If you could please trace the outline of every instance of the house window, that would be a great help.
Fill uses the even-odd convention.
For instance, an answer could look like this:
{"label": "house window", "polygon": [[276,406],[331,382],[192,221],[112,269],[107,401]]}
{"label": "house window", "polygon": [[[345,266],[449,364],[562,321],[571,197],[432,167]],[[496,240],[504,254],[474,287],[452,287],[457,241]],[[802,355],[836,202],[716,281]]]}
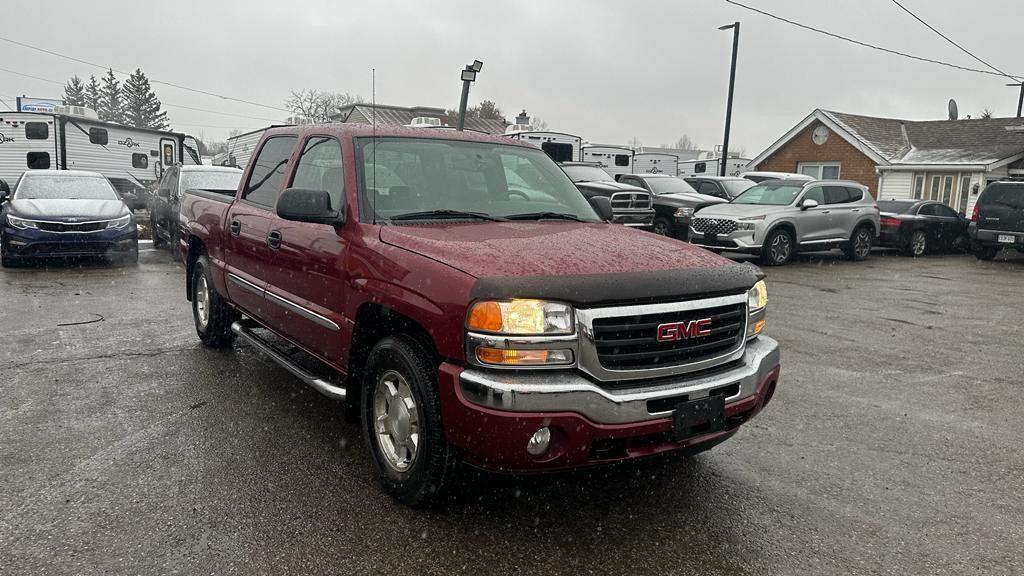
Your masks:
{"label": "house window", "polygon": [[144,153],[132,153],[132,167],[139,169],[144,169],[148,168],[148,156]]}
{"label": "house window", "polygon": [[933,175],[931,179],[931,184],[928,195],[927,200],[934,200],[938,199],[940,195],[941,177],[937,175]]}
{"label": "house window", "polygon": [[27,167],[30,169],[50,169],[50,156],[48,152],[27,152]]}
{"label": "house window", "polygon": [[44,140],[48,139],[49,133],[48,124],[45,122],[29,122],[25,124],[25,135],[26,139],[40,139]]}
{"label": "house window", "polygon": [[924,191],[925,179],[925,175],[916,175],[915,180],[913,194],[913,199],[921,199]]}
{"label": "house window", "polygon": [[971,182],[971,175],[966,175],[962,177],[957,208],[958,212],[962,214],[966,214],[967,206],[969,197]]}
{"label": "house window", "polygon": [[629,167],[629,155],[623,154],[616,154],[615,157],[615,166],[624,167]]}
{"label": "house window", "polygon": [[108,134],[106,129],[98,128],[89,128],[89,139],[90,143],[94,144],[103,145],[107,145],[108,141]]}
{"label": "house window", "polygon": [[834,180],[839,179],[841,163],[837,162],[822,162],[820,163],[798,163],[798,169],[799,173],[810,176],[815,179],[828,180]]}
{"label": "house window", "polygon": [[944,178],[943,187],[942,202],[947,205],[949,205],[951,198],[954,181],[953,177],[949,176]]}

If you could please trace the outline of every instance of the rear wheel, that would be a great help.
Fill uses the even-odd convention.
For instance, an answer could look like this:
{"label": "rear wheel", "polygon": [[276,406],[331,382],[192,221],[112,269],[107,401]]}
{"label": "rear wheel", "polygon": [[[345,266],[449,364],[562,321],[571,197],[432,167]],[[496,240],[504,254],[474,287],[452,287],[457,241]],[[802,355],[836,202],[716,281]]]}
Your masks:
{"label": "rear wheel", "polygon": [[224,299],[216,292],[207,257],[202,254],[194,265],[192,280],[192,304],[194,320],[197,333],[205,346],[213,348],[218,348],[231,346],[235,336],[231,329],[231,325],[239,316],[237,311],[230,307]]}
{"label": "rear wheel", "polygon": [[163,247],[166,245],[166,241],[159,235],[159,230],[155,218],[152,214],[150,217],[150,227],[151,235],[153,243],[153,247],[158,249]]}
{"label": "rear wheel", "polygon": [[786,264],[790,259],[792,255],[794,247],[794,239],[792,234],[787,229],[781,228],[771,232],[767,238],[762,249],[761,258],[762,264],[769,266],[780,266]]}
{"label": "rear wheel", "polygon": [[182,262],[182,257],[180,243],[180,232],[175,225],[171,233],[170,249],[173,261]]}
{"label": "rear wheel", "polygon": [[861,226],[854,230],[848,245],[844,250],[846,257],[850,260],[857,261],[861,261],[865,259],[869,256],[873,240],[873,235],[871,229],[866,226]]}
{"label": "rear wheel", "polygon": [[993,246],[976,246],[974,249],[974,253],[977,259],[985,261],[989,261],[994,259],[999,249]]}
{"label": "rear wheel", "polygon": [[363,431],[381,484],[396,500],[410,506],[424,505],[438,499],[449,485],[457,463],[456,450],[446,442],[441,421],[440,402],[437,386],[437,366],[426,347],[412,338],[397,336],[383,338],[370,352],[364,373],[361,399]]}
{"label": "rear wheel", "polygon": [[672,224],[665,218],[659,217],[654,220],[652,227],[652,232],[664,236],[672,236],[673,230]]}
{"label": "rear wheel", "polygon": [[927,234],[922,230],[915,230],[905,242],[900,251],[901,254],[906,256],[919,257],[923,255],[927,249]]}

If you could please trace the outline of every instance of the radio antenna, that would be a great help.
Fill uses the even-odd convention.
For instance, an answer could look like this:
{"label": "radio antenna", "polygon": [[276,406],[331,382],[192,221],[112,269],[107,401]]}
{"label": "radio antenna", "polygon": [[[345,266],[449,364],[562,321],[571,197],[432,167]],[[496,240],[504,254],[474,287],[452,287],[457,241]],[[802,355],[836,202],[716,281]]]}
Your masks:
{"label": "radio antenna", "polygon": [[371,68],[371,122],[372,128],[371,177],[373,191],[372,200],[372,210],[373,214],[372,221],[376,225],[376,205],[377,191],[375,175],[376,169],[376,124],[375,85],[375,68]]}

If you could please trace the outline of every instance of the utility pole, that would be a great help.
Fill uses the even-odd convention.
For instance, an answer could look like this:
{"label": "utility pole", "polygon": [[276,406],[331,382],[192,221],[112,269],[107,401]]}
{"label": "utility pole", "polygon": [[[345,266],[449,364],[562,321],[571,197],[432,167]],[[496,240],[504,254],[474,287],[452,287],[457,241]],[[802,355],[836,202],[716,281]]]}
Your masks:
{"label": "utility pole", "polygon": [[1019,97],[1016,117],[1021,119],[1022,113],[1022,108],[1024,108],[1024,81],[1012,84],[1007,84],[1007,86],[1020,88],[1020,93]]}
{"label": "utility pole", "polygon": [[730,76],[727,105],[724,137],[721,157],[719,161],[719,176],[725,176],[726,175],[731,125],[731,120],[733,101],[739,37],[740,27],[740,22],[737,21],[732,24],[719,27],[720,30],[725,30],[732,29],[734,32]]}

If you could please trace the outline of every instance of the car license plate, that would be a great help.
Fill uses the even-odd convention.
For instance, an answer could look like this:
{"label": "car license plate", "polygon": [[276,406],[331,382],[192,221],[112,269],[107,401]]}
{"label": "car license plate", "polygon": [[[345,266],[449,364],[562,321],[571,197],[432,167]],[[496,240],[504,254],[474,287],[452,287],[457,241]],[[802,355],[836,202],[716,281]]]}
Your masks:
{"label": "car license plate", "polygon": [[997,240],[1000,243],[1011,243],[1011,244],[1015,242],[1015,235],[1007,235],[999,234]]}
{"label": "car license plate", "polygon": [[723,430],[725,426],[725,417],[724,413],[725,399],[723,395],[716,395],[683,403],[677,406],[673,416],[673,428],[676,441],[680,441],[691,437]]}
{"label": "car license plate", "polygon": [[707,242],[712,243],[718,242],[717,241],[717,234],[709,233],[704,233],[704,238]]}

